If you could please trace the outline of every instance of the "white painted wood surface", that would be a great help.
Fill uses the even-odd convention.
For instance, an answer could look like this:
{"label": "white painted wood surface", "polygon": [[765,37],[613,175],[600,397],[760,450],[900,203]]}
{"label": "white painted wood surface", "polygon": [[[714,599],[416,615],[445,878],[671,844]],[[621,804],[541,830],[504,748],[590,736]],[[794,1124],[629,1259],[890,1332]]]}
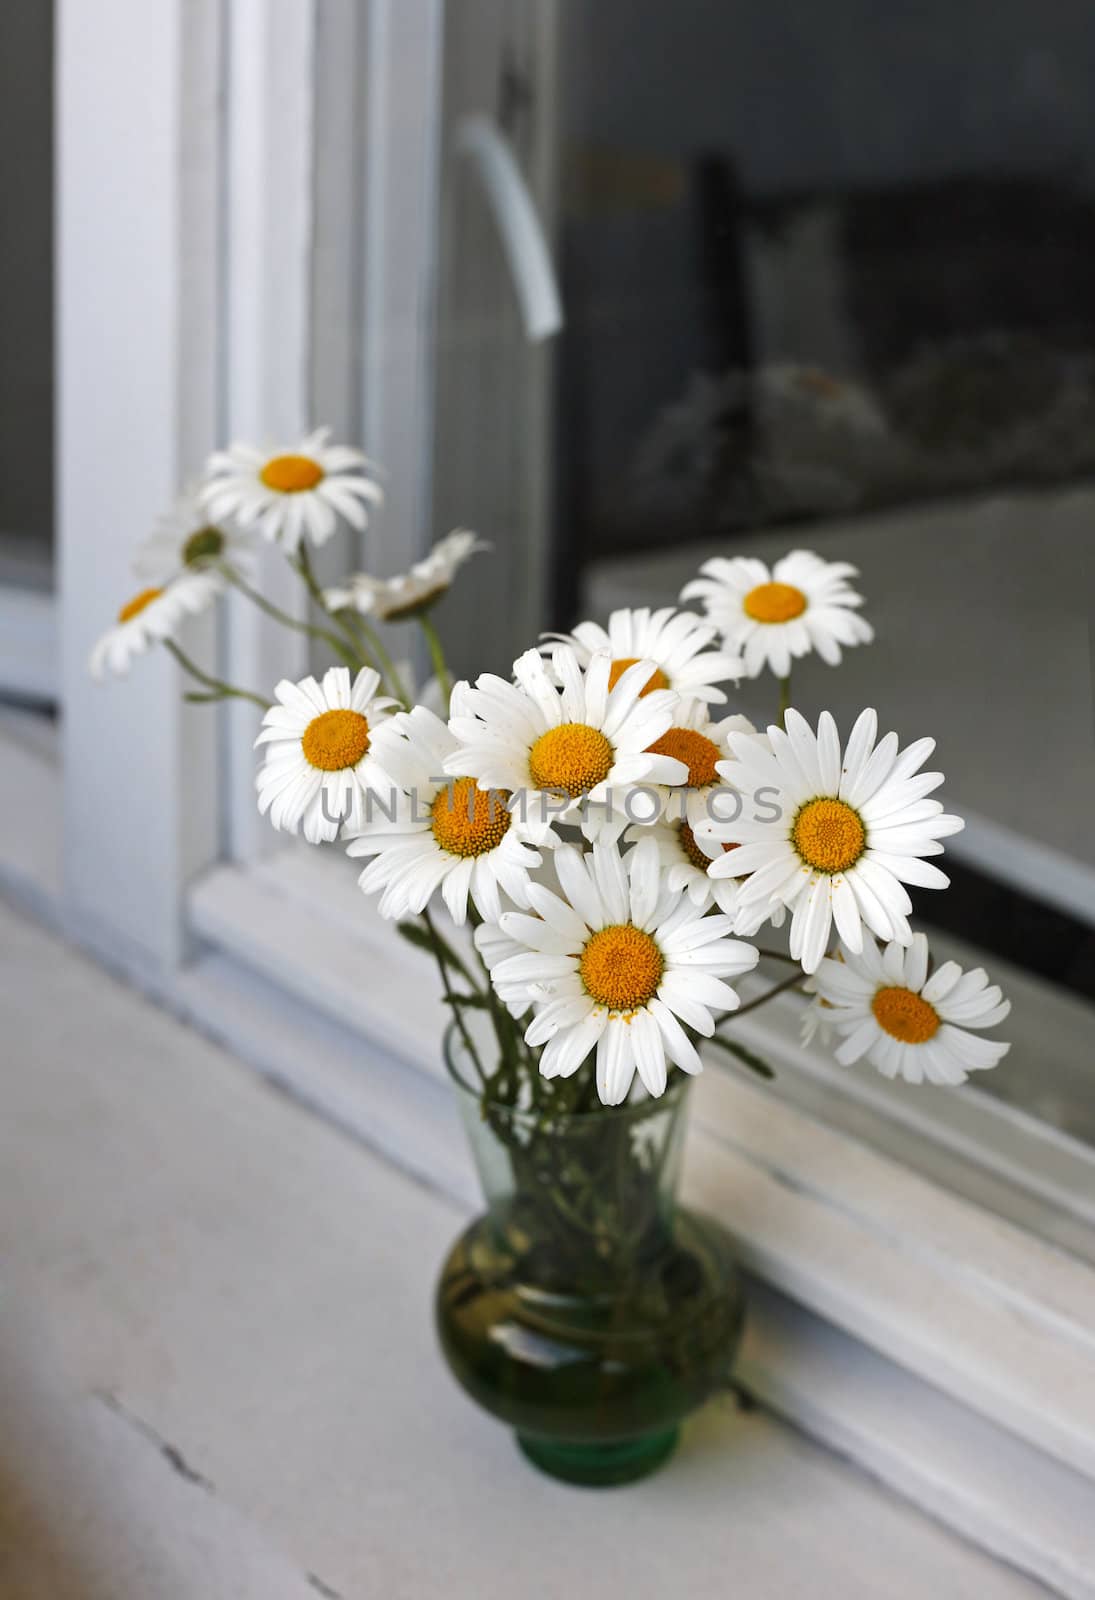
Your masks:
{"label": "white painted wood surface", "polygon": [[0,710],[0,793],[3,797],[3,825],[0,829],[0,891],[32,910],[37,917],[51,922],[59,918],[61,903],[61,787],[58,768],[59,751],[56,724],[39,714],[6,709]]}
{"label": "white painted wood surface", "polygon": [[[86,674],[89,649],[137,587],[129,570],[131,554],[213,440],[216,422],[217,144],[218,8],[214,0],[107,0],[90,7],[79,0],[62,0],[57,9],[58,387],[58,539],[64,763],[72,778],[65,796],[65,881],[69,915],[89,933],[150,967],[173,967],[185,949],[180,897],[189,875],[216,855],[215,724],[180,704],[180,672],[163,652],[141,662],[126,681],[103,686]],[[213,649],[209,618],[183,636],[199,658]]]}
{"label": "white painted wood surface", "polygon": [[35,701],[50,703],[57,701],[59,687],[57,613],[55,596],[34,589],[0,585],[0,692]]}
{"label": "white painted wood surface", "polygon": [[[315,0],[226,0],[228,34],[225,85],[225,297],[222,359],[225,400],[217,443],[238,439],[279,448],[295,442],[314,423],[308,412],[311,327]],[[238,592],[228,596],[224,678],[269,698],[282,676],[300,678],[308,669],[308,641],[265,616]],[[261,716],[253,705],[238,701],[222,708],[225,755],[222,806],[224,853],[235,860],[253,860],[276,850],[277,838],[256,811],[253,745]],[[267,548],[261,554],[259,587],[270,600],[292,615],[304,616],[302,585],[276,551]]]}
{"label": "white painted wood surface", "polygon": [[316,1584],[231,1506],[225,1503],[172,1446],[130,1413],[111,1393],[89,1393],[68,1382],[43,1322],[9,1294],[0,1299],[0,1410],[4,1418],[4,1444],[0,1459],[0,1582],[6,1600],[217,1600],[316,1600]]}
{"label": "white painted wood surface", "polygon": [[[429,1318],[435,1265],[460,1222],[460,1208],[376,1159],[265,1087],[251,1074],[48,938],[0,910],[5,996],[4,1105],[0,1134],[0,1242],[4,1258],[3,1299],[4,1370],[25,1380],[0,1446],[5,1482],[17,1474],[22,1496],[8,1560],[20,1583],[11,1600],[83,1600],[92,1574],[112,1600],[174,1600],[175,1595],[327,1593],[357,1597],[626,1595],[634,1600],[740,1591],[767,1600],[838,1594],[850,1600],[1018,1600],[1044,1591],[1028,1579],[988,1558],[762,1413],[715,1403],[690,1425],[678,1459],[646,1485],[595,1497],[541,1480],[519,1458],[504,1431],[472,1409],[441,1368]],[[64,1557],[86,1553],[83,1588],[64,1583]]]}
{"label": "white painted wood surface", "polygon": [[1095,1593],[1095,1530],[1091,1522],[1092,1483],[1022,1444],[1015,1438],[754,1280],[750,1286],[750,1314],[737,1374],[745,1388],[777,1412],[893,1487],[930,1514],[1073,1600],[1089,1600]]}

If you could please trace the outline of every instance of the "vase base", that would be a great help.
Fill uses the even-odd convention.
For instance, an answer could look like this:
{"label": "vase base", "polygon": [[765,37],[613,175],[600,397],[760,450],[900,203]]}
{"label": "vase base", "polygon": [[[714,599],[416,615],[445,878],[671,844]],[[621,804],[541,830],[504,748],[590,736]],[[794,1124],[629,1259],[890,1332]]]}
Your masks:
{"label": "vase base", "polygon": [[569,1442],[517,1433],[517,1443],[524,1454],[540,1471],[561,1481],[584,1486],[615,1486],[634,1482],[656,1471],[672,1454],[678,1442],[679,1429],[674,1427],[635,1438],[608,1442]]}

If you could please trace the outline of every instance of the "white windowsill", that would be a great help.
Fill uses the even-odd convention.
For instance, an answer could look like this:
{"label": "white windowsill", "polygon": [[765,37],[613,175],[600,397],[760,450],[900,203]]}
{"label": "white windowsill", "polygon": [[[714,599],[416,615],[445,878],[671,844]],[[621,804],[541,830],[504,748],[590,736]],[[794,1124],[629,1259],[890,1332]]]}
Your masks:
{"label": "white windowsill", "polygon": [[[428,1307],[438,1261],[472,1206],[410,1176],[278,1095],[232,1060],[0,907],[0,936],[15,976],[5,1016],[17,1048],[7,1066],[0,1166],[6,1292],[0,1305],[0,1382],[17,1498],[5,1548],[14,1584],[55,1596],[76,1586],[118,1596],[222,1594],[301,1600],[308,1594],[490,1595],[512,1592],[514,1563],[549,1577],[548,1590],[646,1597],[715,1594],[729,1571],[746,1591],[920,1600],[927,1593],[1032,1600],[1040,1581],[1077,1600],[1092,1600],[1095,1536],[1087,1511],[1091,1486],[757,1284],[750,1289],[751,1319],[737,1374],[765,1408],[716,1400],[688,1425],[677,1460],[651,1484],[593,1499],[533,1476],[504,1431],[462,1396],[438,1358]],[[769,1413],[787,1414],[838,1448],[821,1452]],[[995,1561],[948,1535],[937,1519],[992,1550]],[[878,1486],[880,1477],[930,1514],[925,1517]],[[436,1109],[452,1119],[452,1102],[436,1084]],[[464,1148],[450,1120],[449,1147]]]}

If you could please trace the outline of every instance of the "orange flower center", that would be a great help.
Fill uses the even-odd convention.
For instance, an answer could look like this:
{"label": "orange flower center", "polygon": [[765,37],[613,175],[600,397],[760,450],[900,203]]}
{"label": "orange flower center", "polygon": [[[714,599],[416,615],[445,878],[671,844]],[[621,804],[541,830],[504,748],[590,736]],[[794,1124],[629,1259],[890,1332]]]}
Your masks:
{"label": "orange flower center", "polygon": [[480,789],[473,777],[463,776],[453,780],[439,792],[431,806],[431,830],[442,849],[461,857],[475,857],[497,848],[510,828],[511,817],[506,805],[510,797],[508,791]]}
{"label": "orange flower center", "polygon": [[701,788],[718,781],[714,763],[723,758],[723,753],[711,739],[694,729],[683,727],[672,727],[650,747],[648,752],[675,758],[688,766],[688,786],[694,788]]}
{"label": "orange flower center", "polygon": [[802,860],[814,870],[831,875],[848,870],[859,858],[865,848],[866,836],[864,825],[857,812],[845,802],[831,798],[818,798],[808,802],[799,810],[791,829],[791,841]]}
{"label": "orange flower center", "polygon": [[129,601],[120,609],[117,620],[120,624],[131,620],[139,614],[150,604],[164,593],[162,587],[151,587],[143,590]]}
{"label": "orange flower center", "polygon": [[311,458],[297,454],[285,454],[270,459],[263,467],[259,475],[263,484],[279,493],[291,494],[314,489],[325,477],[324,470]]}
{"label": "orange flower center", "polygon": [[744,608],[747,615],[758,622],[769,624],[784,623],[801,615],[807,609],[807,599],[803,592],[795,586],[774,581],[755,586],[744,598]]}
{"label": "orange flower center", "polygon": [[337,771],[355,767],[368,750],[370,739],[368,721],[364,715],[350,709],[332,709],[320,714],[309,723],[302,736],[301,743],[304,756],[312,767],[326,771]]}
{"label": "orange flower center", "polygon": [[579,964],[580,976],[587,991],[597,1003],[614,1012],[633,1012],[645,1006],[656,993],[664,971],[664,959],[654,938],[629,923],[609,926],[594,933],[584,947]]}
{"label": "orange flower center", "polygon": [[566,794],[573,798],[578,798],[606,779],[616,759],[613,747],[603,732],[583,723],[564,723],[540,735],[530,750],[529,759],[530,776],[535,789]]}
{"label": "orange flower center", "polygon": [[[612,661],[609,674],[609,690],[614,688],[623,674],[641,658],[620,658]],[[640,692],[640,699],[657,689],[669,689],[669,680],[659,667],[655,669]]]}
{"label": "orange flower center", "polygon": [[871,1003],[871,1009],[880,1026],[889,1034],[903,1043],[920,1044],[929,1041],[940,1028],[940,1018],[934,1007],[920,995],[905,987],[889,986],[877,990]]}
{"label": "orange flower center", "polygon": [[686,821],[681,823],[678,832],[680,847],[690,863],[700,870],[706,873],[711,859],[701,848],[696,840],[693,829]]}
{"label": "orange flower center", "polygon": [[[704,852],[695,837],[694,831],[685,820],[679,826],[678,832],[681,849],[689,861],[695,866],[706,873],[713,859]],[[723,843],[720,848],[725,854],[740,847],[737,843]]]}

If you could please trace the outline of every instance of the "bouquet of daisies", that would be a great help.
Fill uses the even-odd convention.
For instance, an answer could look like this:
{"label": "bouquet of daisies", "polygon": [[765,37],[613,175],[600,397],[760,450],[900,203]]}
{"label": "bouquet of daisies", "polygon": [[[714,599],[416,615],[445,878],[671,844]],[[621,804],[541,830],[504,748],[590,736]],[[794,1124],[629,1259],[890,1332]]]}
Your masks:
{"label": "bouquet of daisies", "polygon": [[[812,725],[791,703],[791,665],[811,652],[837,666],[843,649],[871,642],[852,566],[796,550],[771,567],[744,556],[710,560],[680,596],[702,609],[624,610],[529,646],[507,678],[488,674],[452,685],[432,609],[484,543],[464,529],[450,534],[406,574],[387,578],[358,574],[327,590],[316,581],[308,550],[330,538],[340,519],[361,530],[382,496],[376,469],[359,451],[330,443],[325,429],[276,454],[239,444],[210,457],[203,480],[185,495],[136,555],[141,588],[91,654],[93,672],[121,672],[153,643],[162,643],[197,682],[192,699],[248,698],[263,707],[257,804],[274,826],[318,843],[340,840],[363,865],[359,885],[412,942],[428,949],[486,1099],[573,1112],[664,1093],[671,1070],[700,1071],[699,1039],[716,1041],[762,1071],[764,1066],[733,1041],[732,1016],[792,987],[805,990],[804,1029],[830,1039],[842,1064],[868,1058],[885,1076],[952,1085],[1000,1061],[1008,1045],[983,1037],[1010,1009],[984,972],[932,961],[925,935],[911,931],[908,886],[941,890],[949,881],[933,860],[963,823],[932,796],[944,777],[923,769],[934,747],[930,738],[903,745],[865,708],[844,738],[827,710]],[[327,647],[340,664],[264,695],[223,682],[195,663],[177,639],[182,622],[230,588]],[[252,581],[255,547],[266,540],[293,566],[310,599],[307,620],[279,611]],[[412,619],[422,628],[437,677],[418,700],[384,640],[385,624]],[[726,685],[771,672],[777,716],[763,731],[732,710]],[[784,974],[743,1007],[735,983],[761,963],[780,963]],[[494,1030],[491,1049],[483,1050],[483,1018]]]}

